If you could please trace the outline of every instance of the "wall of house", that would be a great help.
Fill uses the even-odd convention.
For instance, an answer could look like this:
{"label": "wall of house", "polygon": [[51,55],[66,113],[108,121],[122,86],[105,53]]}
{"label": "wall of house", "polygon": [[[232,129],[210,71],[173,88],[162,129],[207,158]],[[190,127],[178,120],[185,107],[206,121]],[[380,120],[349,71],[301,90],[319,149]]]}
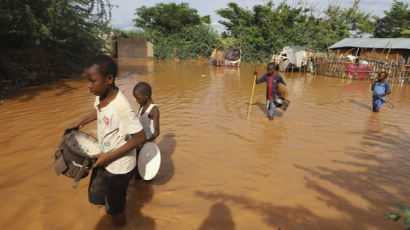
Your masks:
{"label": "wall of house", "polygon": [[[361,60],[375,60],[387,62],[392,62],[390,61],[396,62],[396,60],[406,59],[407,60],[409,58],[410,54],[410,50],[400,49],[391,49],[389,52],[389,49],[364,49],[360,48],[359,50],[356,48],[343,48],[339,49],[332,49],[333,53],[338,53],[339,55],[343,54],[344,56],[351,55],[356,56],[357,53]],[[387,55],[387,60],[386,58]]]}
{"label": "wall of house", "polygon": [[153,57],[153,48],[152,44],[146,41],[146,39],[120,38],[117,42],[117,48],[118,58],[144,58]]}
{"label": "wall of house", "polygon": [[363,49],[361,53],[361,59],[370,60],[377,60],[391,62],[391,61],[396,62],[404,58],[406,50],[391,50],[387,49],[383,51],[383,49],[375,49],[373,52],[372,49]]}

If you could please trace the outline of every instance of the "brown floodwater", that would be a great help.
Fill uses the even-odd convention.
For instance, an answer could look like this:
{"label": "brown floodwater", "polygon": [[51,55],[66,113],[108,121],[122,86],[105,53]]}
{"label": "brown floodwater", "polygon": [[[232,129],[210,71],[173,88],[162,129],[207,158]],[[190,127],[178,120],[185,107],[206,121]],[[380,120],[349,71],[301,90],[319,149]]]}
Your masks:
{"label": "brown floodwater", "polygon": [[[240,69],[219,68],[202,63],[175,63],[157,60],[119,60],[119,73],[117,83],[137,112],[138,107],[131,94],[132,87],[139,81],[146,81],[153,86],[153,99],[159,106],[161,114],[161,135],[157,141],[162,153],[162,166],[156,179],[148,183],[133,180],[129,186],[126,212],[129,224],[122,229],[173,229],[177,230],[238,229],[375,229],[405,229],[404,223],[385,220],[384,211],[397,211],[396,202],[410,206],[410,91],[408,85],[392,85],[392,94],[389,100],[395,105],[393,109],[386,103],[378,114],[371,112],[370,83],[308,75],[303,73],[283,74],[287,81],[291,105],[286,112],[278,112],[274,122],[266,118],[265,97],[265,85],[257,85],[250,121],[247,122],[248,105],[252,87],[254,65],[242,64]],[[91,110],[94,97],[88,90],[86,81],[80,78],[61,81],[24,90],[22,94],[6,101],[0,107],[0,198],[0,229],[113,229],[103,207],[98,207],[89,203],[87,197],[88,178],[81,180],[78,189],[71,189],[72,179],[55,175],[49,155],[55,151],[66,126]],[[92,134],[97,124],[91,124],[83,129]]]}

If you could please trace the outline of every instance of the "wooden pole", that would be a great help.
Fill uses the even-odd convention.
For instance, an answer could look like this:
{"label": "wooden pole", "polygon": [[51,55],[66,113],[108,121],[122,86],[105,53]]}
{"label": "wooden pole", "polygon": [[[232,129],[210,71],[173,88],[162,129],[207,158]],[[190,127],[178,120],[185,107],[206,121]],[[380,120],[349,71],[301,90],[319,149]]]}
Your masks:
{"label": "wooden pole", "polygon": [[392,67],[393,61],[392,59],[389,65],[388,76],[391,78],[389,79],[393,79],[391,77],[392,71]]}
{"label": "wooden pole", "polygon": [[251,96],[249,104],[248,114],[247,121],[249,121],[251,109],[253,99],[254,95],[254,91],[256,83],[256,79],[257,75],[255,73],[254,75],[253,84]]}
{"label": "wooden pole", "polygon": [[389,45],[390,41],[389,40],[385,47],[382,51],[381,56],[383,56],[383,54],[388,45]]}
{"label": "wooden pole", "polygon": [[[309,60],[310,62],[309,57],[309,48],[305,51],[308,51],[306,52],[307,58],[306,64],[305,75],[308,71],[309,65]],[[308,46],[309,47],[309,43]]]}
{"label": "wooden pole", "polygon": [[358,53],[360,49],[361,48],[357,48],[355,56],[356,58],[358,55]]}
{"label": "wooden pole", "polygon": [[388,60],[388,56],[391,50],[392,46],[391,44],[390,47],[387,53],[385,60],[387,61]]}
{"label": "wooden pole", "polygon": [[397,80],[398,76],[399,68],[398,57],[398,53],[396,53],[396,57],[395,70],[394,72],[395,82],[399,80],[398,78]]}
{"label": "wooden pole", "polygon": [[400,64],[400,68],[399,79],[401,80],[399,80],[401,83],[402,85],[404,82],[404,77],[403,75],[405,74],[403,74],[405,70],[405,69],[404,65],[405,67],[405,62]]}

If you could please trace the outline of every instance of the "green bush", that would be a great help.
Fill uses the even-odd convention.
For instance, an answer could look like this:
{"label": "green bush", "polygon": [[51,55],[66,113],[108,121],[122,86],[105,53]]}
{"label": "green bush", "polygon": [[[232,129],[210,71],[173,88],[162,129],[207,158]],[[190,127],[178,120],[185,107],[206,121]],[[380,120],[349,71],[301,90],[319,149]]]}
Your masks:
{"label": "green bush", "polygon": [[11,93],[17,89],[30,85],[53,80],[61,76],[77,72],[80,68],[82,61],[87,58],[101,53],[104,42],[98,35],[108,32],[108,25],[111,6],[109,0],[21,0],[17,1],[11,0],[0,0],[0,67],[0,97]]}
{"label": "green bush", "polygon": [[129,30],[129,31],[118,29],[114,29],[113,27],[112,31],[114,32],[116,38],[127,38],[144,39],[150,39],[151,37],[151,36],[148,32],[137,30]]}
{"label": "green bush", "polygon": [[201,56],[207,58],[210,56],[214,48],[219,45],[220,47],[220,41],[216,32],[208,25],[198,25],[194,26],[185,27],[181,32],[170,34],[172,35],[166,36],[158,35],[153,37],[154,51],[154,57],[157,59],[195,59]]}

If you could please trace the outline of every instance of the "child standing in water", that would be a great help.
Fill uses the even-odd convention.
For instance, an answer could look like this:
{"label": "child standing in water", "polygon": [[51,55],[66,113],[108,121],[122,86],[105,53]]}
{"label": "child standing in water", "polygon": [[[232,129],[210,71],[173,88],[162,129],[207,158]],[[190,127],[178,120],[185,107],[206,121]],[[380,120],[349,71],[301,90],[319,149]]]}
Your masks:
{"label": "child standing in water", "polygon": [[[276,109],[276,106],[274,102],[276,96],[277,98],[279,94],[278,88],[278,84],[281,83],[286,84],[281,76],[277,73],[278,69],[278,66],[274,64],[276,63],[270,62],[267,67],[267,73],[260,78],[256,80],[256,84],[262,83],[263,82],[267,82],[266,87],[267,85],[266,92],[266,98],[268,106],[268,112],[267,114],[269,118],[269,120],[273,120]],[[256,75],[259,73],[255,70],[254,74]]]}
{"label": "child standing in water", "polygon": [[117,72],[117,65],[110,57],[104,55],[96,57],[89,62],[85,69],[85,75],[88,81],[88,88],[96,97],[94,104],[94,110],[69,126],[68,129],[77,129],[97,119],[98,141],[103,153],[97,155],[97,159],[93,166],[93,169],[88,190],[89,201],[94,204],[99,205],[105,205],[107,214],[111,215],[114,225],[121,226],[126,224],[125,206],[128,184],[133,175],[136,164],[136,159],[135,148],[145,141],[145,134],[142,126],[124,95],[115,84],[115,79]]}
{"label": "child standing in water", "polygon": [[[137,102],[140,106],[139,112],[138,114],[138,118],[143,127],[146,136],[144,142],[138,146],[137,150],[137,158],[139,152],[145,143],[153,141],[158,137],[160,133],[159,122],[160,113],[157,105],[153,101],[151,97],[152,95],[152,88],[148,83],[144,82],[140,82],[136,84],[133,90],[133,94]],[[135,181],[141,178],[137,169],[135,172]]]}
{"label": "child standing in water", "polygon": [[153,101],[151,97],[152,95],[152,88],[148,83],[144,82],[140,82],[133,88],[133,94],[136,99],[137,103],[139,103],[140,107],[138,115],[138,118],[143,127],[146,137],[145,142],[150,142],[154,141],[158,137],[160,133],[159,122],[160,113],[157,105]]}
{"label": "child standing in water", "polygon": [[388,76],[387,72],[380,72],[378,75],[378,79],[377,81],[373,83],[371,88],[373,92],[372,98],[373,112],[378,112],[385,101],[386,97],[384,96],[391,94],[391,92],[389,84],[385,80]]}

